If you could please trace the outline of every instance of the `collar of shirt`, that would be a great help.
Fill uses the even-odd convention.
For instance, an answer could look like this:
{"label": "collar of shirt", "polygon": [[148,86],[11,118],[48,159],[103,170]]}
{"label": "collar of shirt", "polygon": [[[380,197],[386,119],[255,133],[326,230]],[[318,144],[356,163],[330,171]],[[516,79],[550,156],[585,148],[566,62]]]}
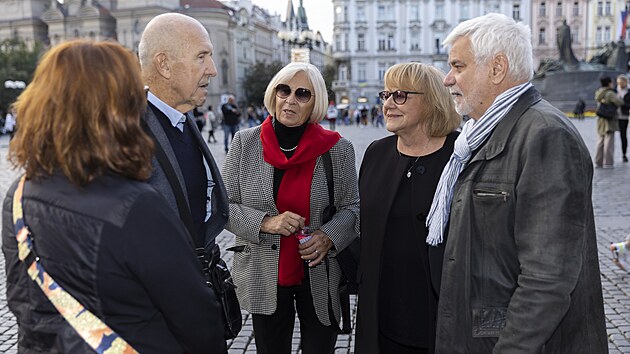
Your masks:
{"label": "collar of shirt", "polygon": [[149,91],[147,97],[148,101],[158,108],[161,112],[165,114],[172,126],[178,129],[183,132],[183,124],[186,118],[185,114],[182,113],[173,108],[161,100],[156,96]]}

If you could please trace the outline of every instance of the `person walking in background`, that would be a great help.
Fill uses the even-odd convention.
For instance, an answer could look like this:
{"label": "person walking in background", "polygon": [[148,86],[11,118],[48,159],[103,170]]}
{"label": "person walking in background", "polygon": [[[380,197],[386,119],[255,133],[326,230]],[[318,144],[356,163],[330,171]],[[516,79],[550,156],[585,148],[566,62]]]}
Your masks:
{"label": "person walking in background", "polygon": [[451,46],[448,61],[451,67],[443,83],[449,88],[459,114],[470,116],[455,143],[454,151],[441,176],[427,220],[429,231],[427,243],[435,247],[446,242],[437,317],[436,350],[437,354],[482,353],[600,354],[608,352],[608,348],[592,201],[593,167],[588,149],[577,130],[565,115],[545,100],[530,82],[534,72],[530,28],[502,14],[492,13],[459,23],[444,40],[444,45]]}
{"label": "person walking in background", "polygon": [[258,125],[258,120],[256,111],[253,105],[249,105],[247,108],[248,122],[248,127],[250,128],[255,126]]}
{"label": "person walking in background", "polygon": [[227,153],[229,148],[230,143],[236,133],[239,129],[241,111],[236,104],[235,97],[232,95],[230,95],[227,102],[221,106],[223,117],[224,143],[225,152]]}
{"label": "person walking in background", "polygon": [[326,114],[326,118],[329,124],[329,130],[334,131],[336,130],[336,122],[338,115],[338,111],[334,104],[335,103],[331,101],[328,107]]}
{"label": "person walking in background", "polygon": [[622,157],[622,162],[628,162],[627,153],[627,134],[628,120],[630,109],[630,93],[628,87],[628,80],[627,76],[622,74],[617,77],[617,95],[624,103],[619,109],[618,122],[621,141]]}
{"label": "person walking in background", "polygon": [[[618,111],[613,118],[608,119],[597,115],[597,125],[598,139],[596,147],[595,163],[596,167],[613,168],[614,164],[614,132],[619,130],[618,115]],[[618,97],[613,88],[612,78],[606,76],[600,79],[601,87],[595,93],[595,98],[598,105],[605,104],[614,105],[618,107],[623,106],[624,101]]]}
{"label": "person walking in background", "polygon": [[359,287],[355,353],[434,353],[435,326],[444,244],[434,248],[425,244],[427,233],[425,222],[441,172],[452,153],[461,117],[456,112],[448,91],[442,83],[444,74],[436,68],[420,63],[396,64],[387,70],[384,77],[385,89],[380,94],[388,130],[395,134],[369,144],[362,162],[359,180],[361,220],[361,283]]}
{"label": "person walking in background", "polygon": [[213,108],[210,104],[206,113],[206,121],[209,128],[208,137],[208,143],[216,143],[217,141],[216,137],[214,136],[214,132],[217,125],[217,119],[216,115],[213,110]]}
{"label": "person walking in background", "polygon": [[[147,25],[139,42],[139,56],[144,81],[148,88],[147,98],[148,106],[143,118],[147,129],[156,144],[156,154],[152,161],[154,169],[149,181],[167,200],[173,214],[179,216],[187,228],[190,240],[194,245],[202,263],[208,262],[210,271],[220,259],[220,250],[214,239],[223,230],[228,218],[229,207],[225,187],[217,165],[204,139],[187,112],[206,103],[208,80],[217,74],[213,58],[214,48],[205,27],[194,18],[178,13],[167,13],[154,17]],[[221,323],[222,318],[213,319]]]}
{"label": "person walking in background", "polygon": [[[145,182],[151,175],[154,143],[141,126],[141,116],[147,104],[137,59],[129,50],[114,42],[96,42],[80,40],[62,43],[46,52],[37,68],[32,81],[18,99],[16,105],[20,127],[10,145],[9,157],[14,166],[25,170],[25,181],[21,190],[17,180],[10,188],[3,205],[2,248],[6,262],[8,305],[18,322],[18,353],[86,353],[95,351],[77,331],[95,329],[94,321],[86,324],[86,316],[91,312],[139,353],[222,353],[225,347],[220,309],[212,290],[207,285],[184,226],[172,212],[163,196]],[[39,266],[64,290],[82,305],[77,307],[62,301],[57,310],[50,301],[49,294],[63,292],[48,282],[46,294],[29,275],[27,269],[33,261]],[[13,224],[14,198],[22,199],[23,222],[28,226],[36,246],[22,262],[23,244],[19,251]],[[109,336],[101,344],[105,353],[114,337]],[[76,327],[65,320],[79,317]]]}
{"label": "person walking in background", "polygon": [[585,105],[586,107],[585,101],[581,98],[583,97],[579,97],[574,109],[574,118],[581,120],[584,119]]}
{"label": "person walking in background", "polygon": [[13,107],[9,107],[8,111],[5,117],[4,126],[4,131],[5,135],[6,133],[10,134],[10,139],[12,139],[15,133],[16,121],[16,115],[15,110]]}
{"label": "person walking in background", "polygon": [[[256,347],[259,354],[289,354],[292,350],[292,338],[296,310],[300,323],[301,352],[307,354],[325,354],[334,353],[340,318],[339,288],[342,271],[334,255],[346,248],[359,234],[359,201],[354,149],[351,143],[335,132],[323,129],[319,123],[326,115],[327,97],[324,80],[318,69],[312,64],[293,62],[281,69],[269,83],[265,92],[264,101],[270,115],[261,126],[240,131],[236,134],[226,158],[223,171],[230,203],[230,215],[227,229],[235,234],[233,273],[237,293],[243,308],[252,314]],[[329,154],[334,182],[334,204],[336,211],[323,215],[330,199],[322,154]]]}

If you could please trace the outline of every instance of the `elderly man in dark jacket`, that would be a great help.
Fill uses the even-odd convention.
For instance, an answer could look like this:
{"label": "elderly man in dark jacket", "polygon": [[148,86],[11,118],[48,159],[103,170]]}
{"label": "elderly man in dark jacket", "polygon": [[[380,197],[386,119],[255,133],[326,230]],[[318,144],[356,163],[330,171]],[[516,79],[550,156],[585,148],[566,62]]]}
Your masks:
{"label": "elderly man in dark jacket", "polygon": [[437,323],[436,353],[454,354],[509,353],[608,353],[591,197],[593,168],[589,153],[579,134],[566,116],[546,102],[529,82],[533,72],[530,28],[503,15],[489,14],[459,24],[443,43],[452,46],[449,56],[450,70],[445,79],[459,112],[470,116],[455,144],[454,152],[442,175],[428,219],[429,233],[427,242],[433,246],[448,238],[445,250]]}

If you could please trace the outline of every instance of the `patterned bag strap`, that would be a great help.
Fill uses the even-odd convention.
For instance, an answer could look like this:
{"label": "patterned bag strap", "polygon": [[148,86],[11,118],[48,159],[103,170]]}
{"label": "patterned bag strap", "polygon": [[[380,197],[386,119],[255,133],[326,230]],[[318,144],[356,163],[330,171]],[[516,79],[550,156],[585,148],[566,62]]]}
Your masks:
{"label": "patterned bag strap", "polygon": [[[127,354],[138,353],[123,338],[117,335],[114,331],[77,301],[73,296],[68,293],[51,278],[49,274],[45,271],[33,249],[33,239],[27,226],[24,221],[23,214],[22,198],[25,181],[25,176],[22,176],[14,195],[13,202],[13,219],[18,248],[19,259],[25,263],[30,278],[35,281],[57,310],[94,351],[98,353],[117,354]],[[32,258],[30,265],[26,262]]]}

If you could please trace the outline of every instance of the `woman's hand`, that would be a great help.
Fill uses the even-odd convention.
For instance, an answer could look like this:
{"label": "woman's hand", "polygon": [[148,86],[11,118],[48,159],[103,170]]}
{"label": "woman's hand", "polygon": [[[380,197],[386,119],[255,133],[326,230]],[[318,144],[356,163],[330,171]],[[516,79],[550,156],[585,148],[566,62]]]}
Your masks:
{"label": "woman's hand", "polygon": [[279,234],[284,236],[288,236],[296,232],[303,227],[305,222],[305,218],[299,215],[289,211],[288,211],[276,216],[265,216],[262,221],[261,228],[261,232],[266,233],[275,234]]}
{"label": "woman's hand", "polygon": [[330,238],[321,230],[316,230],[311,234],[312,238],[308,241],[303,244],[299,244],[299,251],[303,260],[309,261],[309,267],[313,267],[321,263],[326,256],[328,252],[334,245]]}

